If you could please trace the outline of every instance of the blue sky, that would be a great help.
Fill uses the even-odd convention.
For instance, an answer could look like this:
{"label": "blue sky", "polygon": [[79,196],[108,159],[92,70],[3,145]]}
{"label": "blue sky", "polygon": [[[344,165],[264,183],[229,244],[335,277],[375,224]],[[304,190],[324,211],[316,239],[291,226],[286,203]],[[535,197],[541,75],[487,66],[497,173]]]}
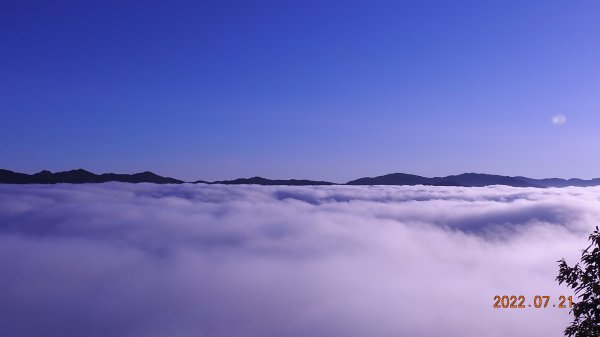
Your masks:
{"label": "blue sky", "polygon": [[[481,172],[538,177],[600,177],[600,19],[600,1],[126,1],[6,1],[0,4],[0,167],[25,172],[82,168],[97,172],[131,172],[147,170],[183,179],[225,179],[259,175],[274,178],[311,178],[340,182],[359,177],[398,172],[435,176],[467,172]],[[550,119],[560,113],[568,118],[564,125],[553,125]]]}

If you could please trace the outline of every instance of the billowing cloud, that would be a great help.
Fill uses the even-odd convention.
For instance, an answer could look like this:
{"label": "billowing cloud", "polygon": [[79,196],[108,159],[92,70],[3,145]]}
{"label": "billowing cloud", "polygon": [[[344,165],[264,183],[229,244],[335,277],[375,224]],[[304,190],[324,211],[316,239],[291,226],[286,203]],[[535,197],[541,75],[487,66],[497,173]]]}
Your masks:
{"label": "billowing cloud", "polygon": [[568,309],[492,309],[494,295],[525,295],[531,304],[534,295],[571,296],[569,290],[556,284],[557,260],[564,257],[575,263],[591,229],[600,222],[600,188],[527,189],[496,186],[481,188],[439,187],[363,187],[357,186],[279,187],[200,185],[166,185],[106,183],[96,185],[0,186],[0,335],[15,337],[28,336],[116,336],[120,337],[199,336],[347,336],[436,336],[459,337],[504,336],[558,337],[571,318]]}

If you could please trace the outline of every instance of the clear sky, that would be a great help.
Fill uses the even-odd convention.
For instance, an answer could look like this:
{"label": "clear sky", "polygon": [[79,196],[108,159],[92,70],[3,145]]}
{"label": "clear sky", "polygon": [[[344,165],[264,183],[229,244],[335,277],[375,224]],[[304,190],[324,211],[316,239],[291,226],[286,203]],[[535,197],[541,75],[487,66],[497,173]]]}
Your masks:
{"label": "clear sky", "polygon": [[[274,178],[308,178],[343,182],[354,178],[397,172],[436,176],[468,172],[480,172],[537,177],[600,177],[600,1],[533,1],[183,1],[58,1],[2,1],[0,11],[0,167],[30,173],[48,168],[52,171],[83,168],[99,173],[148,171],[183,179],[226,179],[259,175]],[[557,114],[567,117],[564,124],[551,123]]]}

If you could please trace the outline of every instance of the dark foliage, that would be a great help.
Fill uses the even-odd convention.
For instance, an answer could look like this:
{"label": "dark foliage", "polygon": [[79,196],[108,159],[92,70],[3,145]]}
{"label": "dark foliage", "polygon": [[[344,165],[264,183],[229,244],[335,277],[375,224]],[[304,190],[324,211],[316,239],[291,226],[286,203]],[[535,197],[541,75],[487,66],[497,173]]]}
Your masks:
{"label": "dark foliage", "polygon": [[564,331],[565,336],[574,337],[596,337],[600,336],[600,232],[597,226],[595,230],[589,237],[591,243],[589,247],[583,251],[580,263],[572,267],[568,266],[564,259],[559,261],[559,274],[556,279],[560,284],[564,283],[574,290],[579,302],[573,304],[572,313],[574,318],[570,325]]}

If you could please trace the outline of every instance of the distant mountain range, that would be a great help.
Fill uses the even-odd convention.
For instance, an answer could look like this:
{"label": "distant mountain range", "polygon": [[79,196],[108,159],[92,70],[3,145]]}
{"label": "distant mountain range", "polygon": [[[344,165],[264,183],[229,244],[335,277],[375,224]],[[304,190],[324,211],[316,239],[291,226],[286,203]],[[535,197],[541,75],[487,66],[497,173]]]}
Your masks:
{"label": "distant mountain range", "polygon": [[134,174],[121,174],[107,173],[98,175],[82,169],[67,171],[53,173],[45,170],[31,175],[0,169],[0,183],[25,184],[42,184],[71,183],[75,184],[84,183],[120,182],[135,183],[140,183],[145,182],[163,184],[176,183],[183,183],[183,181],[172,178],[160,176],[148,171]]}
{"label": "distant mountain range", "polygon": [[[574,178],[570,179],[553,178],[537,179],[518,176],[513,177],[509,176],[475,173],[467,173],[442,177],[427,177],[402,173],[395,173],[374,177],[365,177],[347,182],[346,185],[417,185],[478,187],[494,185],[501,185],[517,187],[535,187],[539,188],[577,186],[581,187],[596,186],[600,185],[600,178],[587,180]],[[68,183],[72,184],[114,182],[172,184],[184,183],[184,181],[168,177],[164,177],[148,171],[134,174],[117,174],[113,173],[97,174],[81,169],[53,173],[45,170],[34,174],[26,174],[0,169],[0,184],[45,184]],[[299,186],[322,185],[344,185],[323,181],[318,181],[299,179],[275,180],[258,177],[209,182],[201,180],[192,183],[239,185],[255,184],[260,185],[284,185]]]}
{"label": "distant mountain range", "polygon": [[211,182],[214,184],[224,184],[233,185],[246,184],[269,185],[293,185],[297,186],[308,185],[334,185],[334,183],[322,181],[318,181],[306,180],[303,179],[299,180],[295,179],[281,180],[273,180],[260,177],[255,177],[251,178],[241,178],[233,180],[228,180]]}
{"label": "distant mountain range", "polygon": [[444,186],[454,186],[479,187],[493,185],[503,185],[517,187],[549,187],[549,186],[538,182],[536,179],[511,177],[498,175],[471,173],[466,173],[458,175],[454,175],[443,177],[435,177],[431,178],[415,175],[400,173],[396,173],[370,178],[362,178],[351,181],[346,184],[351,185],[421,185]]}

